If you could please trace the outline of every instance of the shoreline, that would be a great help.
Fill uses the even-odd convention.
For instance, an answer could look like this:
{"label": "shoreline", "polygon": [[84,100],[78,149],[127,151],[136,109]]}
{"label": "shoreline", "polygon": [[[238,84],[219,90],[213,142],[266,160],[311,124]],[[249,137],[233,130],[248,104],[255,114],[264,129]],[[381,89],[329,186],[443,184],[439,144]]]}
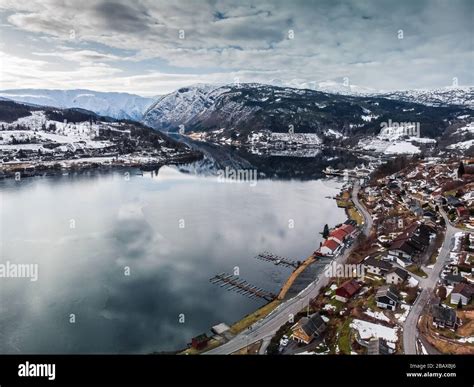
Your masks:
{"label": "shoreline", "polygon": [[200,160],[203,156],[200,152],[190,152],[176,155],[167,159],[163,159],[150,157],[144,157],[137,155],[110,156],[75,159],[56,160],[44,162],[26,161],[22,161],[0,165],[0,180],[7,179],[16,179],[40,176],[57,176],[72,172],[84,173],[93,170],[105,170],[138,169],[142,171],[151,171],[160,169],[163,165],[178,165],[185,164]]}
{"label": "shoreline", "polygon": [[[306,258],[287,278],[278,293],[278,296],[274,299],[266,303],[252,312],[244,316],[230,325],[229,331],[235,336],[247,329],[254,323],[264,318],[274,311],[284,300],[284,298],[293,285],[297,278],[310,266],[317,261],[317,255],[314,253]],[[175,351],[174,353],[183,355],[194,354],[203,354],[226,343],[219,341],[212,336],[211,337],[208,346],[201,350],[197,350],[190,346],[184,349]],[[340,189],[340,193],[333,198],[331,198],[337,207],[337,199],[347,188],[344,184]],[[344,208],[347,220],[355,220],[348,208]],[[333,258],[336,259],[337,255]],[[353,203],[352,207],[355,207]]]}

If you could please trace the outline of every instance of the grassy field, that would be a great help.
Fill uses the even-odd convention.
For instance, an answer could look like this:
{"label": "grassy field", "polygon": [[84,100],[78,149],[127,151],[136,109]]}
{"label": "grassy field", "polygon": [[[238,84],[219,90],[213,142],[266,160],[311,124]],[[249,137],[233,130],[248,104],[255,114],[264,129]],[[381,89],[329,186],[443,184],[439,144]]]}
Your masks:
{"label": "grassy field", "polygon": [[230,328],[230,332],[234,334],[239,333],[257,321],[266,316],[272,311],[280,304],[280,300],[275,300],[263,306],[254,312],[246,316],[242,319],[234,324]]}
{"label": "grassy field", "polygon": [[350,324],[352,320],[353,319],[349,318],[347,319],[346,319],[344,323],[343,323],[339,333],[339,338],[338,343],[340,352],[346,354],[350,354],[351,352],[351,331]]}
{"label": "grassy field", "polygon": [[191,347],[177,354],[184,355],[197,355],[217,347],[221,344],[220,342],[214,339],[211,339],[208,343],[208,345],[202,350],[198,350],[194,348]]}
{"label": "grassy field", "polygon": [[356,221],[358,225],[361,225],[363,222],[363,217],[357,210],[354,206],[351,206],[346,209],[349,218]]}

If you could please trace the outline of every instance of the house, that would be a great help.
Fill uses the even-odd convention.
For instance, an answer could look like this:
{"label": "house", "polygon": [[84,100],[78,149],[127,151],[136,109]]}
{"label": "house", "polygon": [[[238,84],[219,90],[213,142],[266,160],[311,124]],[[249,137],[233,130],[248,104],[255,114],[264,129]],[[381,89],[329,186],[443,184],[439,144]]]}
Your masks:
{"label": "house", "polygon": [[461,301],[462,305],[466,305],[470,303],[473,297],[474,293],[474,285],[467,283],[458,283],[454,288],[452,292],[451,291],[450,300],[451,304],[459,305],[459,301]]}
{"label": "house", "polygon": [[363,263],[365,270],[370,273],[378,275],[383,276],[390,270],[392,269],[392,265],[388,262],[387,261],[379,260],[375,258],[370,256],[371,257],[366,258]]}
{"label": "house", "polygon": [[351,219],[347,219],[344,223],[345,224],[350,225],[355,228],[357,227],[357,222],[355,220]]}
{"label": "house", "polygon": [[397,262],[400,266],[404,267],[409,266],[412,262],[413,257],[416,255],[417,251],[407,240],[401,239],[393,241],[388,251],[388,258],[393,261]]}
{"label": "house", "polygon": [[346,232],[349,237],[354,237],[357,230],[353,225],[349,224],[344,224],[338,228]]}
{"label": "house", "polygon": [[392,353],[392,352],[385,339],[381,338],[373,338],[368,342],[367,349],[367,354],[370,355],[388,355]]}
{"label": "house", "polygon": [[347,236],[347,233],[343,230],[340,228],[337,229],[330,232],[328,239],[336,241],[339,244],[343,244]]}
{"label": "house", "polygon": [[432,305],[431,312],[433,320],[433,325],[439,328],[444,328],[455,329],[459,326],[459,321],[456,315],[456,311],[452,308],[446,307],[439,305]]}
{"label": "house", "polygon": [[300,343],[309,344],[313,339],[318,337],[325,331],[326,325],[319,313],[315,313],[309,317],[302,317],[296,324],[291,327],[292,333],[291,338]]}
{"label": "house", "polygon": [[200,350],[206,347],[209,340],[209,339],[206,334],[203,333],[203,334],[197,336],[193,338],[192,339],[191,346],[196,349],[199,350]]}
{"label": "house", "polygon": [[400,296],[393,287],[389,286],[384,286],[379,288],[377,292],[375,297],[376,301],[376,305],[380,308],[387,309],[394,311],[397,307],[400,301]]}
{"label": "house", "polygon": [[415,215],[420,216],[424,213],[423,212],[422,208],[417,205],[418,204],[413,204],[409,206],[410,211],[412,211]]}
{"label": "house", "polygon": [[327,239],[322,245],[320,248],[320,252],[324,255],[333,255],[336,253],[340,246],[340,244],[335,241],[331,239]]}
{"label": "house", "polygon": [[386,283],[388,284],[392,284],[396,285],[400,284],[404,282],[408,279],[409,276],[408,272],[400,268],[396,267],[397,268],[393,268],[387,272],[386,277]]}
{"label": "house", "polygon": [[444,274],[443,281],[445,285],[457,285],[457,284],[465,282],[465,278],[460,274],[449,273],[445,275]]}
{"label": "house", "polygon": [[460,206],[456,208],[456,212],[458,217],[464,219],[468,218],[470,213],[468,209],[467,208],[463,206]]}
{"label": "house", "polygon": [[425,224],[414,223],[405,229],[403,233],[394,240],[390,246],[388,252],[388,258],[396,262],[403,267],[409,266],[412,262],[414,257],[425,250],[429,246],[434,229]]}
{"label": "house", "polygon": [[459,199],[454,196],[450,195],[448,197],[447,195],[446,201],[447,205],[451,207],[456,207],[461,206],[461,203]]}
{"label": "house", "polygon": [[351,298],[358,292],[361,287],[361,285],[354,279],[352,279],[345,282],[339,287],[337,288],[335,292],[335,296],[336,300],[343,302],[346,302]]}

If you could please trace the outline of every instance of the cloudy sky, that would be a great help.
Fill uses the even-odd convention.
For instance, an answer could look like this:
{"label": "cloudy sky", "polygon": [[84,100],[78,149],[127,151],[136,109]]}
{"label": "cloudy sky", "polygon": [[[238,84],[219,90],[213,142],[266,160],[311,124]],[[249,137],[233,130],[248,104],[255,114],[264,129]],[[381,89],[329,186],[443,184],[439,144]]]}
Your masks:
{"label": "cloudy sky", "polygon": [[0,89],[19,88],[86,88],[103,91],[124,91],[145,95],[164,94],[182,86],[197,83],[258,82],[308,87],[324,82],[348,83],[357,86],[385,90],[450,86],[455,78],[460,85],[473,85],[474,0],[359,0],[355,1],[315,0],[288,1],[268,0],[156,0],[114,1],[100,0],[0,0]]}

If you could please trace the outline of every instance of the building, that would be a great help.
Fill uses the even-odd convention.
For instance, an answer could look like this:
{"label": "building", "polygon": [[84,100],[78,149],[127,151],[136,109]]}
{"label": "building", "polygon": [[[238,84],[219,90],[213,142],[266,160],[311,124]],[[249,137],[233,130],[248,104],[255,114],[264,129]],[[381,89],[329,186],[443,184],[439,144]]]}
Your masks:
{"label": "building", "polygon": [[396,285],[400,284],[404,282],[408,279],[409,276],[408,272],[400,268],[396,267],[397,268],[393,268],[387,272],[386,277],[386,283],[388,284],[392,284]]}
{"label": "building", "polygon": [[368,342],[367,349],[367,354],[370,355],[388,355],[392,353],[392,352],[385,339],[381,338],[373,338]]}
{"label": "building", "polygon": [[326,328],[326,324],[318,312],[308,317],[303,317],[291,328],[292,332],[291,338],[296,341],[300,343],[309,344],[313,340],[318,337],[323,333]]}
{"label": "building", "polygon": [[343,230],[342,231],[341,227],[330,232],[328,239],[336,241],[339,244],[343,244],[348,234]]}
{"label": "building", "polygon": [[463,206],[460,206],[456,208],[456,211],[458,218],[464,219],[468,218],[470,213],[468,209],[467,208]]}
{"label": "building", "polygon": [[377,292],[375,297],[376,301],[376,305],[380,308],[386,309],[394,311],[397,307],[400,302],[400,296],[392,286],[384,286],[379,288]]}
{"label": "building", "polygon": [[450,195],[446,197],[446,199],[447,205],[451,208],[455,208],[462,205],[461,201],[457,198],[454,196]]}
{"label": "building", "polygon": [[415,223],[406,228],[402,234],[393,241],[388,251],[388,258],[391,260],[396,262],[403,267],[411,265],[413,261],[413,258],[425,250],[429,246],[434,229],[425,224]]}
{"label": "building", "polygon": [[397,262],[401,267],[406,267],[412,264],[413,257],[414,257],[417,251],[407,240],[400,239],[394,241],[391,245],[388,251],[388,258],[393,261]]}
{"label": "building", "polygon": [[473,297],[474,293],[474,285],[466,283],[461,282],[456,285],[452,291],[450,297],[450,303],[453,304],[458,305],[460,300],[464,306],[470,303]]}
{"label": "building", "polygon": [[454,330],[458,327],[459,323],[455,310],[451,308],[438,305],[432,305],[431,312],[433,320],[433,325],[439,328],[445,328],[454,329]]}
{"label": "building", "polygon": [[363,264],[365,268],[369,273],[376,274],[382,276],[383,276],[392,268],[392,264],[384,260],[375,258],[376,257],[371,256],[366,258],[363,262]]}
{"label": "building", "polygon": [[345,282],[339,287],[336,289],[335,294],[335,299],[342,302],[346,302],[351,298],[360,290],[361,286],[355,279],[352,279]]}
{"label": "building", "polygon": [[381,260],[376,259],[373,257],[369,257],[364,260],[363,264],[367,272],[378,275],[383,276],[390,270],[392,269],[392,265],[389,262]]}
{"label": "building", "polygon": [[346,232],[349,237],[354,237],[357,231],[357,228],[350,224],[343,224],[338,228]]}
{"label": "building", "polygon": [[457,285],[457,284],[465,282],[465,278],[460,274],[448,273],[442,277],[444,284],[449,285]]}
{"label": "building", "polygon": [[209,340],[209,339],[206,334],[203,333],[203,334],[197,336],[193,338],[192,339],[191,346],[196,349],[199,350],[200,350],[206,347]]}
{"label": "building", "polygon": [[331,239],[327,239],[322,245],[320,248],[320,252],[324,255],[333,255],[337,252],[341,245],[335,241]]}

